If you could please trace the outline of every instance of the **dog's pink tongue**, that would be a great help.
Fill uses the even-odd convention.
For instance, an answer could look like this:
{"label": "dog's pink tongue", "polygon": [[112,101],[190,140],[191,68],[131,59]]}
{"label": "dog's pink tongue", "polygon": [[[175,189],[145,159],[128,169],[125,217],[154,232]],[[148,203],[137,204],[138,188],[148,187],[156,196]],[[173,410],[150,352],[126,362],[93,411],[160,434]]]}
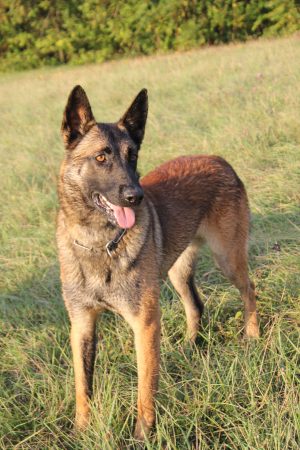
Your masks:
{"label": "dog's pink tongue", "polygon": [[122,228],[130,228],[134,226],[135,222],[135,212],[130,208],[126,207],[122,207],[114,205],[111,205],[114,212],[114,214],[119,226]]}

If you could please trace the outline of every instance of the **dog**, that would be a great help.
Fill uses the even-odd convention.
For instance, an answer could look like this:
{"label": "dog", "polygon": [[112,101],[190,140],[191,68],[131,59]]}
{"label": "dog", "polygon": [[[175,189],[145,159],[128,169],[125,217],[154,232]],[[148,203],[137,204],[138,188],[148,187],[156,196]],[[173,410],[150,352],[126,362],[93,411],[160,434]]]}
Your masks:
{"label": "dog", "polygon": [[109,310],[120,314],[133,329],[137,359],[138,387],[137,416],[134,437],[143,441],[154,424],[155,416],[154,398],[158,387],[160,351],[160,314],[159,303],[160,281],[168,276],[182,300],[186,315],[188,340],[195,341],[203,311],[203,304],[195,286],[194,275],[199,248],[205,241],[209,246],[217,264],[229,280],[239,289],[245,308],[245,336],[256,339],[259,335],[254,284],[248,276],[247,248],[249,231],[249,207],[244,185],[230,165],[222,157],[205,155],[180,157],[163,164],[140,180],[137,170],[138,153],[143,140],[148,110],[148,97],[146,89],[141,90],[120,120],[115,123],[96,123],[86,92],[77,85],[70,94],[65,109],[61,129],[65,147],[65,157],[61,166],[58,187],[60,206],[57,223],[57,239],[61,271],[62,293],[71,323],[71,343],[75,374],[76,408],[75,427],[81,430],[88,426],[96,346],[95,333],[96,321],[102,311]]}

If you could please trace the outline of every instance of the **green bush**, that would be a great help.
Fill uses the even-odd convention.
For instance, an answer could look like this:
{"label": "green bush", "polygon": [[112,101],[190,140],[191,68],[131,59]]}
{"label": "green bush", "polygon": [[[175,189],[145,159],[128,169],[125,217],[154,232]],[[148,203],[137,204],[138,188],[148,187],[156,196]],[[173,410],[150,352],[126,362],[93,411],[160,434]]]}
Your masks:
{"label": "green bush", "polygon": [[183,50],[206,44],[215,44],[246,39],[251,36],[289,34],[300,28],[300,6],[298,0],[179,0],[129,0],[125,2],[118,0],[0,0],[0,66],[2,70],[31,68],[46,65],[54,65],[68,63],[79,64],[85,62],[101,61],[124,55],[150,54],[158,51]]}

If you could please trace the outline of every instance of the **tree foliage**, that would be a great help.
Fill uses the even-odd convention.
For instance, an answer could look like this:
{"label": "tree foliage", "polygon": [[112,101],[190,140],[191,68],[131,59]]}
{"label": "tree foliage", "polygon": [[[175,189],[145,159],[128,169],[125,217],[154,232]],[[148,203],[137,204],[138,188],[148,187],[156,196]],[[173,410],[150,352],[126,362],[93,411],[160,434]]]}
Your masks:
{"label": "tree foliage", "polygon": [[287,34],[294,32],[300,28],[300,5],[298,0],[138,0],[128,0],[124,2],[116,0],[0,0],[0,69],[19,69],[30,68],[46,65],[56,65],[70,62],[74,64],[107,60],[122,55],[150,54],[159,51],[184,50],[206,44],[216,44],[247,39],[252,36]]}

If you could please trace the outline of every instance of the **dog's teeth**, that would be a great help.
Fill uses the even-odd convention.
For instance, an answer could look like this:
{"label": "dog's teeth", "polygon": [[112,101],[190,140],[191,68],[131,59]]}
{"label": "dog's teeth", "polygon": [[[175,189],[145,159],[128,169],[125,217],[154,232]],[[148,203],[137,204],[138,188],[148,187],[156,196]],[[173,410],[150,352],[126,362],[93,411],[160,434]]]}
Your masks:
{"label": "dog's teeth", "polygon": [[112,208],[111,209],[111,205],[109,202],[102,194],[98,194],[98,195],[95,200],[96,203],[98,207],[102,208],[110,217],[114,216],[114,212]]}

